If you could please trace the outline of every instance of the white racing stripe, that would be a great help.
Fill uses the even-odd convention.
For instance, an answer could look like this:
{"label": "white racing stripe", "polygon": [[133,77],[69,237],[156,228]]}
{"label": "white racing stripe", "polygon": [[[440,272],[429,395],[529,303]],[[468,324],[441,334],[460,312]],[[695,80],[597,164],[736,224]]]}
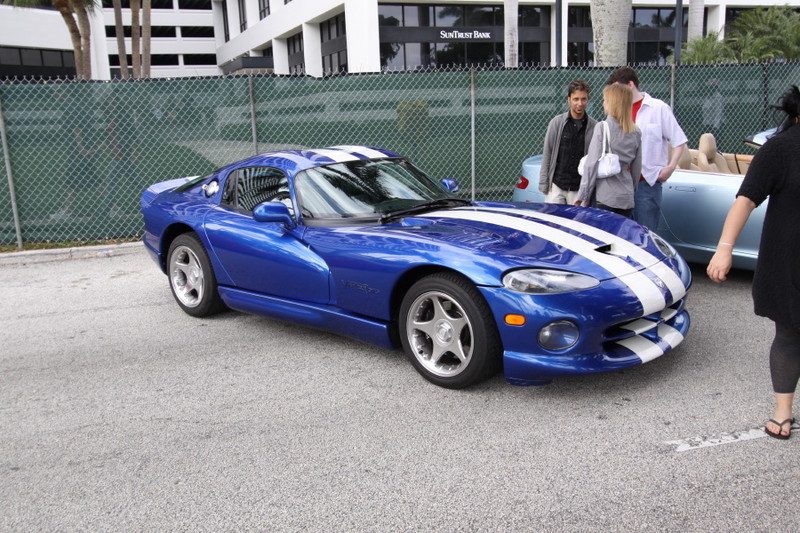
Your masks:
{"label": "white racing stripe", "polygon": [[620,345],[635,353],[642,361],[642,363],[646,363],[664,354],[664,352],[659,345],[641,336],[629,337],[616,342]]}
{"label": "white racing stripe", "polygon": [[642,318],[630,323],[620,326],[620,329],[623,329],[634,332],[637,335],[650,330],[656,327],[658,323],[653,321]]}
{"label": "white racing stripe", "polygon": [[668,308],[661,312],[661,319],[666,322],[673,318],[678,312],[677,310],[670,308]]}
{"label": "white racing stripe", "polygon": [[539,223],[506,214],[467,209],[456,209],[452,210],[432,212],[419,216],[435,218],[443,218],[467,220],[486,223],[514,229],[543,238],[584,257],[605,269],[629,287],[642,304],[644,316],[659,311],[666,306],[665,296],[653,281],[633,266],[618,257],[597,252],[595,244],[568,232]]}
{"label": "white racing stripe", "polygon": [[317,149],[311,150],[309,152],[327,157],[331,159],[336,162],[345,162],[359,160],[358,156],[351,154],[344,151],[327,149]]}
{"label": "white racing stripe", "polygon": [[642,248],[616,235],[587,224],[567,218],[526,209],[481,207],[480,209],[526,216],[553,223],[575,230],[606,243],[611,244],[643,266],[648,268],[665,283],[676,302],[686,294],[686,288],[677,274],[660,260]]}
{"label": "white racing stripe", "polygon": [[341,145],[332,147],[338,150],[342,150],[348,152],[354,152],[365,156],[370,159],[383,158],[387,158],[388,156],[376,150],[374,150],[364,146]]}
{"label": "white racing stripe", "polygon": [[662,340],[667,343],[673,348],[677,347],[684,339],[684,337],[679,331],[672,327],[663,323],[658,325],[657,333],[658,337]]}

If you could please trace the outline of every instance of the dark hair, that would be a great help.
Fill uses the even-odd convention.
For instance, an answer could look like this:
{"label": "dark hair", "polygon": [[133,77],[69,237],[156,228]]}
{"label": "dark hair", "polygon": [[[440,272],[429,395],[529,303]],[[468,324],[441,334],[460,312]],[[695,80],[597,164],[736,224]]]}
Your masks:
{"label": "dark hair", "polygon": [[579,79],[571,81],[568,87],[568,98],[574,92],[579,91],[583,91],[589,94],[590,90],[589,84],[585,80]]}
{"label": "dark hair", "polygon": [[615,83],[619,83],[626,85],[632,81],[638,90],[639,84],[639,79],[635,70],[631,67],[623,66],[613,71],[609,77],[606,83],[608,85]]}
{"label": "dark hair", "polygon": [[782,96],[779,101],[779,105],[771,106],[775,109],[781,111],[786,114],[778,128],[778,132],[783,131],[796,124],[800,115],[800,91],[797,85],[792,85]]}

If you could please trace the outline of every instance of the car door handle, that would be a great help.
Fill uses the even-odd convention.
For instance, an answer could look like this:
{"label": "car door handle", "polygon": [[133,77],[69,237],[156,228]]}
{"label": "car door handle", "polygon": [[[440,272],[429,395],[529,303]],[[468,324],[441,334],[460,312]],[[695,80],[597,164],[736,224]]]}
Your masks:
{"label": "car door handle", "polygon": [[690,186],[674,186],[675,191],[692,192],[696,192],[696,187]]}

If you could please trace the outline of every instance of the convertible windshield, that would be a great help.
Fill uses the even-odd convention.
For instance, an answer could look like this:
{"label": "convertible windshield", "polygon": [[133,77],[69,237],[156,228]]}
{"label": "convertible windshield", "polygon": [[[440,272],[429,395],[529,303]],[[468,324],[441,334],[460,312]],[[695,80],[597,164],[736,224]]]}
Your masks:
{"label": "convertible windshield", "polygon": [[433,201],[454,198],[423,173],[405,160],[385,159],[381,160],[363,160],[339,163],[305,170],[296,176],[295,185],[299,206],[304,219],[378,218],[389,213],[406,210]]}

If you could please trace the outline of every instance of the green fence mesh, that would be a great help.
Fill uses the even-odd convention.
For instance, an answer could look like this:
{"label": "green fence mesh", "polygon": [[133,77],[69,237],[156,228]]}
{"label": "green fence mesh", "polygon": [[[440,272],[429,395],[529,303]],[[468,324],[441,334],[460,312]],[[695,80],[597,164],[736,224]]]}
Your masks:
{"label": "green fence mesh", "polygon": [[[139,237],[143,227],[137,197],[151,183],[177,177],[204,174],[220,166],[260,152],[289,148],[360,144],[384,147],[402,153],[435,178],[457,178],[466,196],[473,190],[471,154],[472,92],[474,87],[475,150],[474,185],[477,198],[509,200],[523,159],[541,151],[546,126],[551,117],[566,110],[566,85],[575,78],[587,80],[594,89],[588,110],[593,117],[602,118],[601,90],[611,69],[570,67],[509,70],[462,69],[361,75],[339,75],[325,78],[264,76],[100,82],[51,81],[46,83],[8,82],[0,84],[0,92],[23,242],[86,241]],[[787,63],[639,68],[640,88],[669,103],[673,98],[676,115],[694,148],[701,133],[714,132],[720,151],[752,153],[741,142],[747,135],[775,126],[778,118],[769,108],[790,85],[800,80],[800,63]],[[5,166],[0,165],[0,245],[8,246],[17,243]]]}

